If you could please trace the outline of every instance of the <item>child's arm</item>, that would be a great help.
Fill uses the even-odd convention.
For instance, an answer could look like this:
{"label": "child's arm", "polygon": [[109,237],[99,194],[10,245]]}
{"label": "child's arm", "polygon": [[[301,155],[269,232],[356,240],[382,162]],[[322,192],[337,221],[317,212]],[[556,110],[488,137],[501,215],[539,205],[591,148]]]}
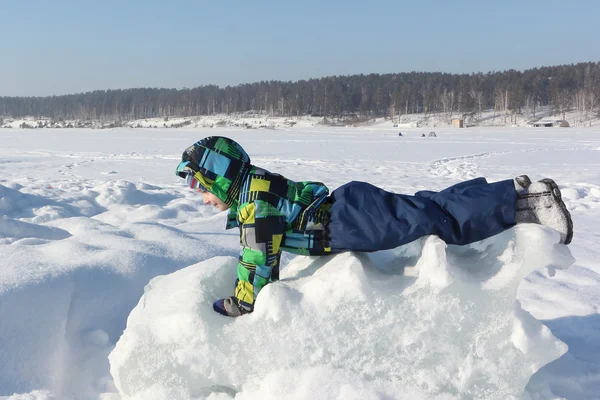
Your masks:
{"label": "child's arm", "polygon": [[279,210],[265,201],[255,200],[240,207],[238,214],[241,228],[240,237],[242,248],[238,265],[238,281],[235,292],[235,297],[239,300],[239,305],[248,311],[252,310],[255,299],[261,289],[268,283],[271,276],[272,269],[278,265],[281,252],[280,248],[286,224],[285,218]]}

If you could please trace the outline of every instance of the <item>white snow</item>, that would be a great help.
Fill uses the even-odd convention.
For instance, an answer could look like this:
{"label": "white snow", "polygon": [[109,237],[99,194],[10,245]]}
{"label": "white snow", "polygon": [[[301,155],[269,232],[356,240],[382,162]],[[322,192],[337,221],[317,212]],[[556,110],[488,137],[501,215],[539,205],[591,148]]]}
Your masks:
{"label": "white snow", "polygon": [[[0,129],[0,399],[12,399],[231,398],[430,398],[445,399],[462,398],[591,399],[600,394],[600,233],[600,130],[596,128],[514,128],[436,129],[437,138],[419,137],[431,129],[403,128],[403,138],[389,124],[364,128],[295,127],[284,130],[241,130],[233,128],[79,130],[75,129]],[[446,246],[433,236],[391,251],[317,258],[283,256],[282,281],[266,287],[259,297],[255,314],[232,320],[213,313],[211,302],[232,292],[239,238],[236,231],[224,231],[225,215],[208,207],[173,174],[181,152],[195,140],[217,134],[233,137],[246,148],[254,163],[297,180],[322,180],[332,189],[350,180],[363,180],[402,194],[424,189],[438,190],[470,177],[484,176],[493,181],[526,173],[536,180],[549,175],[558,182],[575,223],[575,235],[571,246],[559,245],[557,232],[527,224],[467,247]]]}
{"label": "white snow", "polygon": [[[127,329],[109,357],[116,386],[127,398],[143,399],[178,398],[185,399],[198,398],[214,393],[239,394],[238,398],[282,399],[309,398],[329,399],[399,397],[400,393],[411,398],[518,398],[533,372],[566,352],[567,346],[554,338],[548,329],[515,304],[517,288],[525,275],[551,264],[555,267],[568,267],[573,261],[566,246],[557,245],[554,233],[530,226],[524,226],[472,246],[445,249],[446,244],[434,236],[390,252],[388,265],[384,269],[376,258],[350,253],[329,257],[298,257],[286,268],[281,281],[266,287],[259,297],[253,315],[235,320],[220,317],[211,310],[210,304],[215,297],[230,290],[235,276],[236,258],[214,258],[151,281],[137,306],[129,316]],[[414,269],[410,275],[401,274],[406,269]]]}
{"label": "white snow", "polygon": [[[227,129],[292,129],[331,126],[338,126],[401,130],[415,128],[450,128],[452,119],[464,117],[462,113],[422,113],[395,115],[392,120],[380,117],[357,122],[349,118],[305,116],[274,116],[261,112],[248,111],[239,113],[181,117],[160,117],[131,120],[56,120],[44,117],[23,117],[19,118],[3,117],[0,121],[0,128],[44,129],[49,128],[82,128],[111,129],[117,127],[142,128],[162,128],[193,129],[204,128]],[[467,119],[464,125],[472,127],[519,127],[532,126],[533,122],[553,122],[562,120],[562,115],[551,115],[548,105],[535,108],[524,109],[520,115],[512,116],[492,109],[482,110],[481,114]],[[565,120],[573,127],[597,127],[600,123],[599,115],[591,112],[582,113],[574,109],[565,113]]]}

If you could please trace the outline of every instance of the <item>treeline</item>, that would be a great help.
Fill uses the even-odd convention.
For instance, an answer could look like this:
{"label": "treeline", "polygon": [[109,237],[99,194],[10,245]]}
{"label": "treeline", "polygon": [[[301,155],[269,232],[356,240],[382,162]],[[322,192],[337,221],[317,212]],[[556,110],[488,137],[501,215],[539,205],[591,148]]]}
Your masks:
{"label": "treeline", "polygon": [[576,64],[536,68],[523,71],[510,70],[499,72],[460,74],[411,72],[407,73],[336,76],[292,82],[266,81],[222,88],[212,85],[180,90],[148,88],[117,90],[101,90],[79,94],[45,97],[0,97],[0,116],[11,117],[31,116],[40,118],[98,120],[127,120],[156,117],[181,117],[203,115],[240,113],[252,111],[275,116],[293,116],[314,115],[326,117],[341,117],[351,115],[398,118],[402,114],[421,113],[478,118],[483,110],[492,108],[509,117],[518,115],[527,109],[534,117],[539,106],[549,106],[552,115],[562,116],[569,110],[579,110],[582,120],[597,113],[600,94],[600,62],[589,62]]}

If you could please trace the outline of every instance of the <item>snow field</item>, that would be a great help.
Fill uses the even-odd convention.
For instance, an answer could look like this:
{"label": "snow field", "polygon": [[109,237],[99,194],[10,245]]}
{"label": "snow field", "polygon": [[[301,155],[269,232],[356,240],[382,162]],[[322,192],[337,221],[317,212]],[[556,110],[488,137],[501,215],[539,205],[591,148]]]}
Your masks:
{"label": "snow field", "polygon": [[[9,261],[0,271],[0,316],[5,323],[0,330],[3,344],[0,348],[0,361],[8,367],[1,372],[0,385],[4,394],[25,391],[38,387],[51,389],[53,393],[78,398],[112,390],[112,379],[109,375],[107,356],[122,332],[128,313],[138,300],[144,286],[152,277],[173,271],[200,260],[229,250],[216,244],[204,246],[192,235],[161,223],[177,217],[185,224],[185,215],[214,215],[212,211],[193,201],[176,197],[171,193],[143,184],[115,181],[77,192],[65,184],[62,188],[42,189],[53,193],[48,197],[26,193],[0,184],[0,192],[4,213],[1,219],[0,232],[3,245],[2,259]],[[55,202],[51,197],[63,198]]]}
{"label": "snow field", "polygon": [[[512,381],[505,396],[529,399],[591,399],[600,393],[600,255],[598,249],[600,214],[600,137],[597,129],[499,129],[437,130],[438,138],[420,138],[420,129],[401,128],[405,136],[398,138],[396,129],[374,127],[367,129],[305,128],[263,131],[230,129],[0,130],[0,400],[88,399],[121,400],[117,387],[137,399],[145,392],[160,398],[160,393],[221,399],[248,398],[397,398],[399,393],[448,399],[478,393],[499,393]],[[424,240],[395,251],[312,260],[283,255],[283,280],[260,294],[256,314],[226,323],[209,308],[214,299],[232,294],[234,269],[231,265],[239,250],[237,232],[224,230],[225,216],[209,208],[172,173],[182,150],[201,137],[214,134],[233,137],[246,148],[256,164],[296,180],[322,180],[332,189],[350,180],[364,180],[399,193],[441,188],[478,175],[493,181],[527,173],[535,180],[549,175],[558,182],[574,220],[575,236],[569,249],[577,261],[565,271],[569,256],[559,249],[553,232],[522,226],[497,242],[462,249]],[[155,344],[155,357],[178,337],[179,359],[164,369],[174,384],[159,379],[138,352]],[[209,346],[227,355],[211,374],[206,372],[204,357]],[[149,311],[165,322],[164,308],[178,306],[171,319],[150,333]],[[549,327],[553,335],[570,347],[566,350],[546,329],[522,316],[521,307]],[[250,366],[252,374],[233,365],[230,345],[246,358],[240,366]],[[139,333],[140,341],[119,342],[123,329]],[[250,365],[251,344],[266,355]],[[153,307],[135,308],[142,297],[154,297]],[[155,377],[153,390],[144,385],[145,373]],[[258,333],[241,336],[237,323]],[[494,368],[501,372],[497,380],[485,379]],[[157,300],[171,286],[170,302]],[[184,386],[192,375],[203,385]],[[514,375],[506,368],[508,360],[516,360]],[[211,286],[212,295],[199,293],[197,288]],[[495,320],[486,313],[486,308],[503,316]],[[108,356],[126,364],[110,366]],[[514,269],[531,259],[521,272]],[[466,334],[459,341],[457,327]],[[209,337],[202,343],[194,335]],[[385,345],[395,353],[384,353]]]}

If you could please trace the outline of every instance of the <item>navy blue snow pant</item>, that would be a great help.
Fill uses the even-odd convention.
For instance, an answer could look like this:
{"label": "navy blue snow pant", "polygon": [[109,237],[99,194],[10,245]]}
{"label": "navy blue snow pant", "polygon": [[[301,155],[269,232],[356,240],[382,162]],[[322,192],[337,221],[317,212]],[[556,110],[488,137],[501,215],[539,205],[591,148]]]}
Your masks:
{"label": "navy blue snow pant", "polygon": [[417,192],[414,196],[390,193],[368,183],[353,181],[342,186],[332,192],[331,221],[329,225],[331,251],[354,251],[369,252],[394,248],[415,240],[420,237],[435,234],[448,244],[463,245],[482,240],[497,234],[515,225],[516,191],[512,180],[489,183],[483,177],[457,184],[439,192],[427,191]]}

